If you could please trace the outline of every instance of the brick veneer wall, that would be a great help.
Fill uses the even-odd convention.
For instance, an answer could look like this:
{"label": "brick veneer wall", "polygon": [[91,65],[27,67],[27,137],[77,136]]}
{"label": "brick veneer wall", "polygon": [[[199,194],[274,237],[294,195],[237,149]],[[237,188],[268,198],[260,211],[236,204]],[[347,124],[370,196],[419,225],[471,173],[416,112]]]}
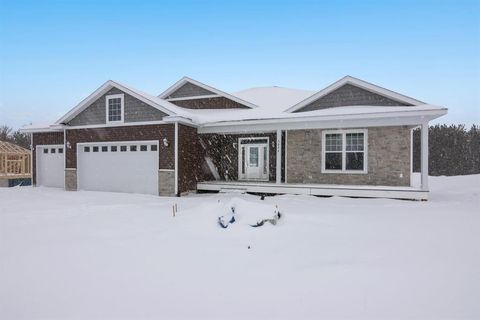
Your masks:
{"label": "brick veneer wall", "polygon": [[395,127],[376,127],[368,128],[368,173],[362,174],[321,173],[322,162],[322,130],[289,130],[287,137],[287,183],[294,183],[342,184],[351,185],[374,185],[397,186],[410,186],[410,128],[406,126],[397,126]]}
{"label": "brick veneer wall", "polygon": [[409,106],[409,104],[402,103],[388,98],[350,84],[346,84],[328,94],[312,102],[306,106],[296,111],[297,112],[309,111],[341,106],[367,105],[372,106]]}
{"label": "brick veneer wall", "polygon": [[228,99],[224,97],[216,97],[212,98],[193,99],[185,100],[169,101],[172,103],[184,108],[193,109],[228,109],[235,108],[248,109],[249,107],[243,105],[235,101]]}
{"label": "brick veneer wall", "polygon": [[222,180],[238,180],[238,138],[259,137],[269,137],[269,181],[276,181],[276,133],[257,133],[255,134],[201,134],[200,137],[207,150],[207,154],[211,157],[217,169]]}
{"label": "brick veneer wall", "polygon": [[[175,137],[173,124],[159,124],[155,125],[129,126],[101,128],[75,129],[68,129],[66,132],[66,139],[72,147],[66,151],[66,168],[77,168],[77,143],[96,142],[132,141],[151,140],[159,141],[159,169],[174,169],[174,141]],[[170,143],[167,148],[161,141],[166,137]]]}
{"label": "brick veneer wall", "polygon": [[178,132],[179,148],[178,153],[179,157],[178,162],[178,177],[179,181],[178,184],[180,194],[188,191],[196,190],[196,183],[200,181],[210,180],[213,179],[205,160],[206,152],[200,141],[196,128],[190,127],[185,125],[179,124]]}
{"label": "brick veneer wall", "polygon": [[44,133],[33,133],[32,136],[32,184],[36,186],[36,146],[39,145],[59,145],[57,144],[64,145],[64,132],[46,132]]}

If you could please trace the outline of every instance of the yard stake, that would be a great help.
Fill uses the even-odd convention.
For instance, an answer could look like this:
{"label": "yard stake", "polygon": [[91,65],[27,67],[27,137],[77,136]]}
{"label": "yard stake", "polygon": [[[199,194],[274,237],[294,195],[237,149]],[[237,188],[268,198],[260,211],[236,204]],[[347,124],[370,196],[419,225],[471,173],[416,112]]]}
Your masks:
{"label": "yard stake", "polygon": [[173,204],[172,209],[173,217],[175,217],[175,207]]}

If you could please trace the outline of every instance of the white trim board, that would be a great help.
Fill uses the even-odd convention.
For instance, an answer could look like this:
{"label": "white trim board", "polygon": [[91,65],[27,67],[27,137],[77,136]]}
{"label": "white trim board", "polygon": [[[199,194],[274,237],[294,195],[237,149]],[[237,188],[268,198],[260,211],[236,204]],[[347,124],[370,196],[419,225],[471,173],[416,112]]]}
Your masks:
{"label": "white trim board", "polygon": [[[190,83],[221,96],[251,108],[257,108],[258,106],[254,104],[239,98],[235,96],[215,88],[193,79],[185,76],[161,93],[158,97],[164,99],[168,96],[186,83]],[[172,100],[176,98],[166,100]]]}
{"label": "white trim board", "polygon": [[164,99],[167,101],[183,101],[187,100],[204,99],[221,97],[221,95],[216,94],[212,94],[210,95],[192,96],[184,97],[172,98]]}
{"label": "white trim board", "polygon": [[236,192],[266,193],[279,194],[296,194],[322,196],[335,196],[354,197],[377,198],[405,199],[414,200],[428,200],[428,192],[417,188],[407,187],[371,186],[330,185],[314,184],[292,184],[284,183],[280,184],[272,183],[266,183],[244,182],[206,181],[197,183],[197,190],[207,191]]}
{"label": "white trim board", "polygon": [[352,119],[350,115],[334,116],[300,117],[279,119],[251,120],[240,121],[222,122],[206,124],[198,128],[198,133],[202,134],[207,133],[239,133],[250,132],[248,133],[274,131],[278,129],[287,130],[318,129],[326,129],[349,128],[386,126],[411,125],[419,125],[425,121],[429,121],[447,113],[446,109],[431,111],[401,112],[390,113],[355,115],[358,117]]}
{"label": "white trim board", "polygon": [[386,97],[396,101],[416,106],[417,105],[426,104],[421,101],[384,88],[354,77],[350,76],[346,76],[341,79],[337,81],[323,89],[322,89],[306,99],[289,108],[284,111],[287,112],[294,112],[330,93],[337,89],[346,84],[350,84],[355,86],[366,90]]}

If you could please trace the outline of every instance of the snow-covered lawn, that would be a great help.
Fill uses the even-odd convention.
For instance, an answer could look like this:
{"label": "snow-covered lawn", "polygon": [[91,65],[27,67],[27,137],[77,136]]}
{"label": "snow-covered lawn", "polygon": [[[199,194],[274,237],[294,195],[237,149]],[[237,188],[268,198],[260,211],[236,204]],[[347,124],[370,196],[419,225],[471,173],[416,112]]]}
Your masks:
{"label": "snow-covered lawn", "polygon": [[[261,201],[259,197],[244,195],[196,195],[180,198],[163,198],[151,196],[88,192],[71,192],[42,188],[20,188],[0,189],[0,319],[307,319],[351,318],[356,319],[399,319],[480,318],[480,175],[472,176],[431,178],[431,200],[427,202],[375,199],[325,198],[299,196],[277,196]],[[243,218],[256,211],[268,211],[270,207],[276,204],[284,215],[277,226],[249,227]],[[216,220],[225,204],[234,197],[239,204],[238,221],[224,230],[219,227]],[[177,216],[172,218],[172,206],[176,202],[178,206]],[[263,204],[257,208],[242,199]]]}

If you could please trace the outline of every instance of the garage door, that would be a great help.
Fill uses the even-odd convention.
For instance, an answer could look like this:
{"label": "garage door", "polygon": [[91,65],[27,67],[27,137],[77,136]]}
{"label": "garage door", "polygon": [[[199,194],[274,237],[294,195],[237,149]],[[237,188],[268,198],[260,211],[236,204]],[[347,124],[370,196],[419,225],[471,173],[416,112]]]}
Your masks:
{"label": "garage door", "polygon": [[158,168],[159,158],[157,141],[146,141],[142,142],[121,142],[93,144],[77,144],[77,170],[78,188],[82,190],[136,193],[158,195]]}
{"label": "garage door", "polygon": [[36,182],[37,186],[57,187],[62,188],[64,187],[64,150],[63,145],[36,145]]}

